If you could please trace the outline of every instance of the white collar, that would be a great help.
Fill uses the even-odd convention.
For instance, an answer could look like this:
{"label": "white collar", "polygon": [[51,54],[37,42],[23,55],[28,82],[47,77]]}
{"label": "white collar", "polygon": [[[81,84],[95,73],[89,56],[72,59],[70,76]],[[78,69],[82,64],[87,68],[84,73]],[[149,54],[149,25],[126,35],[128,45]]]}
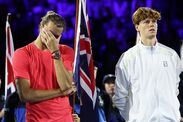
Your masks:
{"label": "white collar", "polygon": [[158,45],[159,45],[157,41],[156,42],[154,46],[147,46],[143,44],[142,44],[141,40],[137,45],[139,46],[140,50],[154,52],[156,50],[157,50]]}

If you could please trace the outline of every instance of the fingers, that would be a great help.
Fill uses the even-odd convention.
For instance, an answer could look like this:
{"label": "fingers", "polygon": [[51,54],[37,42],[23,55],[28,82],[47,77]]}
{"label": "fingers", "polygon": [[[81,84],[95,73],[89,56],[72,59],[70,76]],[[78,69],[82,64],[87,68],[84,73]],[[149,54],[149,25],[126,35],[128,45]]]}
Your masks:
{"label": "fingers", "polygon": [[48,48],[47,39],[45,35],[46,34],[41,31],[40,34],[42,42],[46,45],[47,49]]}
{"label": "fingers", "polygon": [[72,86],[63,92],[64,97],[65,96],[74,94],[77,90],[75,85],[73,86]]}
{"label": "fingers", "polygon": [[76,86],[74,82],[72,82],[72,88],[75,93],[77,90]]}
{"label": "fingers", "polygon": [[41,31],[40,34],[41,32],[41,36],[44,40],[42,41],[46,41],[47,40],[47,36],[46,36],[45,32]]}
{"label": "fingers", "polygon": [[43,29],[42,32],[43,36],[47,39],[47,43],[49,41],[55,40],[55,38],[52,33],[48,30],[47,29]]}
{"label": "fingers", "polygon": [[70,94],[68,95],[70,95],[74,94],[77,90],[76,86],[75,85],[71,87],[72,90]]}
{"label": "fingers", "polygon": [[78,115],[76,114],[72,114],[73,119],[74,118],[78,118]]}
{"label": "fingers", "polygon": [[58,46],[59,42],[54,36],[47,28],[46,30],[46,27],[40,30],[42,31],[40,32],[42,41],[44,42],[42,43],[46,43],[45,44],[50,51],[52,52],[56,50],[58,50]]}
{"label": "fingers", "polygon": [[72,115],[74,122],[80,122],[80,119],[77,114],[72,114]]}
{"label": "fingers", "polygon": [[76,91],[76,89],[77,91],[76,86],[74,82],[72,82],[72,86],[70,87],[74,90],[72,91]]}
{"label": "fingers", "polygon": [[47,34],[50,39],[56,39],[54,35],[52,34],[50,30],[46,29],[45,30]]}

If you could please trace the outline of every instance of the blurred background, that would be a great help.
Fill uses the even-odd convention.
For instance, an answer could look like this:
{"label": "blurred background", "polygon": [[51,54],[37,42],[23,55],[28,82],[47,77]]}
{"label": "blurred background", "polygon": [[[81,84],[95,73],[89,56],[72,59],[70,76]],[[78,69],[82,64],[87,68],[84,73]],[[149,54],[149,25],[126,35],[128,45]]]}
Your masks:
{"label": "blurred background", "polygon": [[[115,70],[115,66],[121,54],[131,47],[135,45],[136,39],[136,31],[133,25],[132,20],[132,14],[137,8],[142,6],[151,7],[159,11],[162,16],[162,20],[158,21],[158,41],[172,48],[180,55],[180,48],[183,38],[183,6],[181,0],[87,0],[88,13],[90,22],[91,40],[93,53],[94,63],[98,68],[97,81],[97,86],[102,88],[102,80],[103,76],[110,73],[114,74]],[[3,83],[4,83],[5,61],[5,26],[7,13],[11,13],[10,23],[13,36],[14,45],[15,49],[19,48],[35,40],[38,35],[38,28],[41,17],[45,15],[48,10],[52,10],[58,13],[64,17],[66,21],[67,27],[61,39],[61,44],[66,44],[73,47],[74,43],[75,18],[76,2],[75,0],[0,0],[0,76]],[[1,94],[3,91],[1,87],[1,89]]]}

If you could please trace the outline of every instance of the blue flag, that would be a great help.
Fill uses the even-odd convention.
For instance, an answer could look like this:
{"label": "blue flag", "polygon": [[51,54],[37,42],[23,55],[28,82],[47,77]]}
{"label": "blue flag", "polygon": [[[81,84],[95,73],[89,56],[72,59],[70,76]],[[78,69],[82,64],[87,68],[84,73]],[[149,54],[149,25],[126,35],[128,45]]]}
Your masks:
{"label": "blue flag", "polygon": [[74,69],[73,74],[74,72],[74,79],[77,86],[78,91],[78,95],[81,100],[81,105],[80,116],[81,122],[97,122],[99,121],[98,117],[98,110],[96,86],[96,82],[94,76],[94,67],[92,55],[91,44],[90,33],[89,20],[87,12],[86,0],[79,0],[77,1],[76,10],[76,21],[75,40],[75,54]]}

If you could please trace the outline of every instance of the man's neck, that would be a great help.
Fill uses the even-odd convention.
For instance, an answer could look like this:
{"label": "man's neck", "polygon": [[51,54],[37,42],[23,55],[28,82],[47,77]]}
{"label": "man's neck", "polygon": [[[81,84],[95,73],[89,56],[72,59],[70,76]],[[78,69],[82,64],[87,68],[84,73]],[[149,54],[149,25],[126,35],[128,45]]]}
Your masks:
{"label": "man's neck", "polygon": [[39,35],[34,42],[34,43],[36,46],[38,48],[42,50],[47,50],[46,45],[42,43],[44,42],[41,41],[41,39]]}
{"label": "man's neck", "polygon": [[157,40],[158,39],[154,38],[152,39],[143,39],[141,40],[143,45],[148,46],[154,46],[156,44]]}

